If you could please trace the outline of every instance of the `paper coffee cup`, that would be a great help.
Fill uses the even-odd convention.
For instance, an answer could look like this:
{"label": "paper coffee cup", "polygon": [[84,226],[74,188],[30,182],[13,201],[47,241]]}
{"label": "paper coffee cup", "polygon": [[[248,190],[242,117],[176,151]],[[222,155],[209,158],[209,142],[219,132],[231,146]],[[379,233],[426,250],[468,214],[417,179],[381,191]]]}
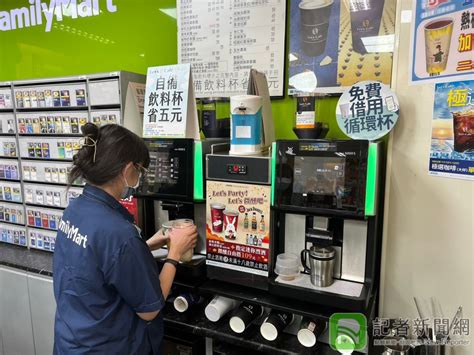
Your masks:
{"label": "paper coffee cup", "polygon": [[329,23],[333,0],[302,0],[299,5],[300,13],[300,43],[302,51],[307,55],[311,57],[315,57],[324,53],[328,35]]}
{"label": "paper coffee cup", "polygon": [[426,66],[427,73],[431,76],[438,75],[446,70],[451,42],[453,27],[453,19],[449,18],[441,18],[429,22],[424,26],[425,42]]}
{"label": "paper coffee cup", "polygon": [[205,314],[208,319],[213,322],[217,322],[226,314],[230,311],[238,306],[239,302],[235,300],[228,298],[220,296],[216,296],[207,306],[205,309]]}
{"label": "paper coffee cup", "polygon": [[261,326],[260,330],[262,337],[269,341],[273,341],[277,338],[281,331],[283,331],[289,324],[293,322],[294,317],[293,314],[285,312],[275,311],[273,310]]}
{"label": "paper coffee cup", "polygon": [[318,321],[307,318],[303,318],[301,323],[300,328],[297,334],[298,341],[304,346],[309,348],[314,346],[317,341],[317,337],[322,334],[326,326],[326,323],[322,321]]}
{"label": "paper coffee cup", "polygon": [[225,205],[220,203],[213,203],[210,205],[211,211],[211,223],[213,232],[220,233],[223,231],[223,215],[224,217],[223,213],[225,209]]}
{"label": "paper coffee cup", "polygon": [[201,297],[193,294],[186,293],[176,297],[173,303],[175,308],[178,312],[182,313],[186,312],[189,308],[201,302]]}
{"label": "paper coffee cup", "polygon": [[230,327],[234,332],[239,334],[244,332],[247,327],[256,319],[263,314],[263,306],[246,303],[243,303],[240,307],[235,310],[234,313],[229,322]]}

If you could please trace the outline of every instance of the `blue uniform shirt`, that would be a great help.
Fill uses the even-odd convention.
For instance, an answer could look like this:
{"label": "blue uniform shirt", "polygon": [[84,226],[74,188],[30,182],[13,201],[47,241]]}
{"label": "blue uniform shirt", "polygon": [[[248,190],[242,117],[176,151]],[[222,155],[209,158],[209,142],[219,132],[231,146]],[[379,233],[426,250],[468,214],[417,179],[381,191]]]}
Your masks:
{"label": "blue uniform shirt", "polygon": [[159,311],[165,305],[159,279],[159,271],[151,253],[145,242],[140,238],[138,230],[133,224],[133,218],[121,204],[103,190],[86,184],[83,194],[72,202],[64,212],[58,231],[53,265],[54,285],[54,293],[57,305],[55,321],[55,337],[54,354],[141,354],[158,353],[163,335],[163,323],[161,315],[151,322],[142,321],[135,313]]}

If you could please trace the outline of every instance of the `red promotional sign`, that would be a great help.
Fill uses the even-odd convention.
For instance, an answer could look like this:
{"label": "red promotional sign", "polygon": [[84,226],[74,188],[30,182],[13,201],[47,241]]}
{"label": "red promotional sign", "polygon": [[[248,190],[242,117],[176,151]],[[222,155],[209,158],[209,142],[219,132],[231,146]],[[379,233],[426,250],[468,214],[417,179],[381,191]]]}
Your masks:
{"label": "red promotional sign", "polygon": [[134,223],[137,224],[138,222],[138,210],[137,199],[133,197],[128,198],[130,199],[123,199],[119,202],[128,210],[129,213],[133,215],[134,219]]}

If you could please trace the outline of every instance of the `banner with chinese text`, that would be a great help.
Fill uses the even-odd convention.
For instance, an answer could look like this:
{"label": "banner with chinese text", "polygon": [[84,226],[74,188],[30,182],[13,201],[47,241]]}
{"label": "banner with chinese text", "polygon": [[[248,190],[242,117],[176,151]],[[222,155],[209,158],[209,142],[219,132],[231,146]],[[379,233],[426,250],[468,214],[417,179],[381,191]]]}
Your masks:
{"label": "banner with chinese text", "polygon": [[412,47],[410,79],[413,84],[457,81],[470,79],[474,73],[474,55],[473,51],[474,29],[474,1],[470,0],[414,0],[412,36]]}
{"label": "banner with chinese text", "polygon": [[207,242],[207,264],[224,268],[246,272],[259,275],[268,276],[270,232],[270,196],[271,190],[270,186],[263,186],[223,182],[207,181],[207,190],[206,236]]}
{"label": "banner with chinese text", "polygon": [[266,74],[270,96],[284,96],[285,55],[286,0],[177,0],[178,40],[178,63],[191,63],[194,77],[194,87],[197,98],[218,97],[228,97],[247,93],[250,69],[254,68]]}
{"label": "banner with chinese text", "polygon": [[451,177],[474,180],[474,81],[462,81],[457,82],[437,84],[435,88],[434,108],[433,117],[431,140],[429,171],[430,175]]}
{"label": "banner with chinese text", "polygon": [[365,81],[356,84],[342,94],[338,102],[336,109],[336,116],[337,122],[341,130],[348,136],[353,139],[359,139],[376,140],[384,136],[392,130],[398,120],[399,112],[399,103],[396,96],[387,85],[374,81]]}
{"label": "banner with chinese text", "polygon": [[196,105],[192,82],[191,66],[188,63],[183,65],[176,65],[153,67],[148,68],[146,84],[145,102],[143,126],[143,137],[148,138],[190,138],[199,139],[199,128]]}

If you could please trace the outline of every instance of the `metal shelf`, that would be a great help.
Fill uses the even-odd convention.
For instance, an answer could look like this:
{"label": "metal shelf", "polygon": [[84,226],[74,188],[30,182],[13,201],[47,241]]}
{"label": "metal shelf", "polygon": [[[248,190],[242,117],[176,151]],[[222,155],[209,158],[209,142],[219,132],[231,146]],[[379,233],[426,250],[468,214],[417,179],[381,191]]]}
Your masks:
{"label": "metal shelf", "polygon": [[88,106],[59,106],[55,107],[40,107],[20,108],[16,108],[16,111],[22,113],[28,112],[33,113],[37,112],[60,111],[82,111],[87,112],[88,110]]}
{"label": "metal shelf", "polygon": [[43,204],[39,204],[27,202],[23,203],[27,206],[31,207],[46,208],[58,210],[65,210],[66,208],[67,207],[55,206]]}

